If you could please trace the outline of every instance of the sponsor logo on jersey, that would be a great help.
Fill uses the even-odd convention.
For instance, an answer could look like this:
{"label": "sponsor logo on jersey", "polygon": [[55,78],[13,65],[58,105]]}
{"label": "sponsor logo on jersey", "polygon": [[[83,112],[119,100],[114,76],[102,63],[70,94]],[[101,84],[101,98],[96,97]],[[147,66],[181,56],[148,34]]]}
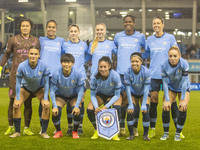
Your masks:
{"label": "sponsor logo on jersey", "polygon": [[111,81],[110,86],[114,86],[114,82],[113,84]]}
{"label": "sponsor logo on jersey", "polygon": [[164,40],[163,45],[166,45],[168,43],[165,41]]}
{"label": "sponsor logo on jersey", "polygon": [[[150,80],[151,78],[152,77],[148,77],[147,80]],[[161,74],[162,74],[162,73],[161,72]]]}

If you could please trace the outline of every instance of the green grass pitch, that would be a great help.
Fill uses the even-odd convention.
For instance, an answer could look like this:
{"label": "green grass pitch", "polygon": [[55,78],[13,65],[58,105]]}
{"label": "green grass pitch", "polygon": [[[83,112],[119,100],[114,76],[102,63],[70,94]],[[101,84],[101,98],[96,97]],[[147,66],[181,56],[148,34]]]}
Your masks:
{"label": "green grass pitch", "polygon": [[[33,109],[32,119],[30,127],[35,134],[34,136],[23,136],[16,138],[12,139],[7,136],[2,135],[7,129],[8,125],[7,116],[7,112],[9,100],[8,96],[8,88],[0,88],[0,150],[7,149],[41,149],[45,150],[50,149],[62,149],[73,150],[77,149],[84,150],[110,150],[114,149],[119,150],[138,149],[143,150],[152,150],[157,149],[166,150],[176,149],[187,150],[189,149],[196,150],[200,149],[199,142],[200,144],[200,116],[199,118],[200,110],[200,99],[199,101],[200,91],[191,91],[191,97],[188,109],[187,118],[183,131],[186,138],[179,142],[175,142],[174,139],[175,128],[172,119],[170,125],[170,136],[169,140],[165,141],[161,141],[159,140],[163,133],[161,113],[162,107],[162,102],[161,98],[164,92],[160,92],[160,99],[158,107],[158,116],[156,128],[156,137],[148,141],[143,141],[142,136],[143,132],[142,123],[142,115],[140,114],[139,126],[138,128],[139,132],[139,136],[132,141],[126,141],[126,137],[128,136],[128,131],[126,127],[127,132],[126,136],[120,137],[121,141],[109,141],[102,138],[96,140],[92,140],[89,138],[93,135],[94,130],[85,113],[84,117],[83,130],[84,134],[78,139],[72,139],[72,137],[66,136],[67,126],[66,110],[64,106],[62,113],[61,128],[64,135],[61,139],[42,139],[39,134],[40,128],[38,113],[39,100],[33,99],[32,103]],[[51,119],[50,118],[49,126],[47,131],[50,136],[53,136],[54,127]],[[90,99],[89,90],[87,90],[85,101],[85,112]],[[22,114],[21,133],[23,130],[24,125],[23,118],[23,112]]]}

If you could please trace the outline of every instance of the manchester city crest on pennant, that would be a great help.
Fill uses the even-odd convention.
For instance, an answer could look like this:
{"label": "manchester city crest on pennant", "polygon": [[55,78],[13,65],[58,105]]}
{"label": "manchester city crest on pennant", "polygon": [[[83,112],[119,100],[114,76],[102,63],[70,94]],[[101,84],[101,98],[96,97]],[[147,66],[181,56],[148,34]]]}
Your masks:
{"label": "manchester city crest on pennant", "polygon": [[103,113],[100,117],[100,124],[104,127],[109,127],[113,125],[114,121],[114,115],[112,113],[106,112],[108,113]]}
{"label": "manchester city crest on pennant", "polygon": [[102,112],[97,113],[96,119],[97,127],[98,134],[99,136],[109,140],[112,139],[115,135],[119,133],[119,123],[118,119],[117,110],[113,108],[111,109],[107,109],[100,111]]}

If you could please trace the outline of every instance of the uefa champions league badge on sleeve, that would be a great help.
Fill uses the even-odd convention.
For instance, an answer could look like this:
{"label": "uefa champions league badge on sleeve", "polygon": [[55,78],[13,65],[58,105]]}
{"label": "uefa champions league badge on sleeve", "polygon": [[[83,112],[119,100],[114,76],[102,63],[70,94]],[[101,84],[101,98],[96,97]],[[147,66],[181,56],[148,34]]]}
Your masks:
{"label": "uefa champions league badge on sleeve", "polygon": [[110,140],[117,134],[119,133],[119,124],[117,110],[113,108],[111,109],[107,109],[100,111],[102,112],[97,113],[96,118],[97,128],[98,134],[99,136],[104,138]]}

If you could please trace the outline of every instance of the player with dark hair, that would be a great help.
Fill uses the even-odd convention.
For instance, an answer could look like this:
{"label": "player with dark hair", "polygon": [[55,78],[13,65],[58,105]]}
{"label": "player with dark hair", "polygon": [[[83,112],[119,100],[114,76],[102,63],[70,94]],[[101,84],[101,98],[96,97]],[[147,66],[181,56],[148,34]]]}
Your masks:
{"label": "player with dark hair", "polygon": [[[61,67],[60,59],[61,57],[61,47],[65,40],[66,39],[56,36],[57,26],[57,24],[55,20],[51,19],[52,20],[47,21],[46,26],[47,36],[39,38],[41,50],[40,53],[40,58],[45,64],[49,66],[50,72],[50,78],[51,78],[54,71],[59,67]],[[41,119],[42,107],[40,103],[39,110],[40,122],[42,128],[42,121]]]}
{"label": "player with dark hair", "polygon": [[[85,68],[84,64],[89,60],[88,47],[86,43],[87,42],[82,41],[79,39],[80,31],[79,26],[74,24],[69,26],[69,34],[70,40],[63,43],[62,48],[62,53],[69,53],[73,55],[75,59],[75,62],[73,67],[77,70],[79,70],[83,75],[86,81],[86,78],[87,80]],[[71,114],[72,110],[69,103],[68,102],[66,109],[67,109],[68,127],[67,135],[71,135],[72,134],[73,126],[72,119],[73,115]],[[86,89],[86,87],[85,86],[83,96],[80,108],[81,114],[81,123],[79,126],[78,130],[78,134],[83,134],[82,128],[84,113],[84,101]]]}
{"label": "player with dark hair", "polygon": [[52,114],[52,120],[57,131],[53,137],[54,138],[59,138],[63,136],[60,125],[61,120],[61,113],[62,109],[68,101],[72,108],[72,113],[74,117],[74,126],[72,134],[73,138],[75,139],[79,138],[77,131],[80,123],[81,122],[81,118],[79,106],[82,98],[83,97],[84,87],[84,78],[81,72],[78,72],[73,66],[75,62],[74,58],[71,54],[67,53],[62,55],[61,60],[61,64],[62,66],[53,73],[50,86],[50,94],[53,105]]}
{"label": "player with dark hair", "polygon": [[28,99],[30,95],[33,95],[37,97],[42,104],[43,109],[42,114],[42,130],[41,137],[44,138],[50,138],[46,132],[48,125],[49,122],[50,104],[48,100],[49,82],[49,73],[50,75],[49,69],[44,63],[39,60],[40,55],[38,46],[31,46],[28,55],[29,59],[19,64],[16,75],[17,76],[16,83],[16,95],[13,106],[13,119],[15,127],[15,133],[9,137],[14,138],[20,136],[21,112],[21,105]]}
{"label": "player with dark hair", "polygon": [[163,106],[162,118],[164,131],[164,135],[159,139],[162,140],[166,140],[169,138],[169,134],[170,114],[170,108],[172,104],[172,103],[176,102],[176,96],[178,95],[179,101],[180,99],[178,114],[178,118],[176,126],[176,131],[174,139],[175,141],[179,141],[182,139],[181,138],[180,134],[182,130],[185,123],[188,104],[190,99],[190,84],[188,75],[189,67],[188,62],[182,58],[181,59],[181,54],[179,49],[177,46],[173,46],[169,49],[168,54],[168,59],[164,61],[164,62],[161,66],[161,74],[163,83],[163,87],[165,95]]}
{"label": "player with dark hair", "polygon": [[[31,29],[34,27],[33,23],[30,19],[26,18],[21,18],[19,21],[18,25],[19,25],[20,34],[12,37],[9,39],[7,45],[6,50],[0,63],[0,74],[1,72],[3,67],[6,63],[10,57],[11,54],[13,54],[13,60],[11,68],[11,71],[9,79],[9,94],[10,100],[8,110],[8,117],[9,127],[5,133],[4,135],[9,135],[13,133],[14,132],[13,121],[13,106],[14,98],[16,94],[15,91],[16,79],[16,75],[17,69],[19,64],[28,58],[29,47],[34,45],[35,46],[39,46],[39,42],[38,38],[30,34]],[[31,98],[28,98],[24,104],[25,108],[24,109],[25,127],[23,133],[27,135],[33,135],[33,132],[29,129],[32,113]]]}
{"label": "player with dark hair", "polygon": [[98,63],[99,59],[103,57],[104,56],[108,56],[111,60],[112,56],[112,53],[115,53],[116,49],[116,47],[113,41],[111,41],[107,40],[105,36],[106,36],[106,25],[104,23],[100,23],[96,25],[95,32],[96,35],[94,41],[90,43],[89,50],[89,54],[91,55],[92,63],[91,70],[91,74],[95,73],[98,67]]}
{"label": "player with dark hair", "polygon": [[[177,45],[174,35],[167,33],[163,31],[164,27],[164,20],[160,17],[155,17],[154,16],[152,25],[155,33],[154,35],[148,37],[146,45],[144,58],[148,58],[150,54],[150,62],[151,80],[150,89],[151,95],[150,112],[149,110],[150,120],[150,126],[151,128],[149,132],[149,137],[152,138],[155,136],[155,129],[157,117],[157,108],[159,97],[158,97],[161,85],[162,85],[161,69],[161,65],[168,57],[168,51],[173,45]],[[173,102],[171,106],[172,112],[172,116],[175,126],[176,126],[177,119],[178,115],[178,108],[176,102]]]}
{"label": "player with dark hair", "polygon": [[62,50],[61,52],[61,47],[65,40],[63,38],[56,36],[57,24],[55,20],[49,20],[48,22],[47,20],[46,28],[47,32],[47,36],[39,38],[40,42],[41,50],[40,59],[49,66],[51,74],[50,73],[50,77],[51,77],[54,71],[59,67],[61,67],[60,58],[61,60],[61,56]]}
{"label": "player with dark hair", "polygon": [[[111,105],[113,105],[113,108],[117,108],[118,117],[120,117],[119,114],[120,107],[122,100],[122,96],[120,96],[121,86],[121,82],[119,74],[116,71],[112,70],[110,57],[104,56],[99,60],[98,65],[98,72],[93,74],[92,73],[90,84],[91,96],[91,100],[88,106],[87,111],[88,117],[90,121],[93,125],[95,129],[95,131],[91,139],[96,139],[99,137],[98,136],[95,117],[95,113],[97,113],[104,109],[110,108]],[[119,141],[118,135],[113,136],[113,140],[115,140]],[[103,104],[105,105],[101,108],[98,107]]]}
{"label": "player with dark hair", "polygon": [[[121,78],[122,84],[124,84],[124,73],[130,66],[130,57],[133,52],[141,52],[141,47],[145,48],[145,42],[146,44],[145,36],[134,29],[135,24],[135,20],[133,16],[132,15],[128,15],[123,18],[123,25],[125,29],[124,31],[117,33],[114,39],[114,42],[117,47],[117,52],[116,50],[117,58],[117,67],[116,69],[118,73],[119,73]],[[127,107],[126,102],[127,104],[126,98],[126,94],[124,94],[123,99],[121,110],[121,114],[120,133],[121,135],[125,135],[125,120]],[[137,122],[139,117],[140,116],[135,116],[135,122]],[[135,109],[139,109],[139,105],[137,105],[136,104]],[[138,134],[137,129],[133,129],[136,131],[133,133]]]}
{"label": "player with dark hair", "polygon": [[131,67],[127,69],[124,74],[124,82],[126,90],[128,100],[129,104],[127,112],[127,122],[130,135],[127,139],[128,140],[133,140],[134,138],[134,133],[133,129],[134,125],[134,113],[140,113],[135,111],[139,111],[137,110],[134,111],[134,105],[139,105],[140,102],[141,104],[141,109],[143,116],[143,125],[144,131],[143,138],[145,141],[149,141],[148,135],[149,125],[150,124],[149,111],[150,98],[148,97],[150,81],[150,73],[149,69],[142,65],[143,59],[141,53],[136,52],[131,54],[130,58],[131,62]]}

